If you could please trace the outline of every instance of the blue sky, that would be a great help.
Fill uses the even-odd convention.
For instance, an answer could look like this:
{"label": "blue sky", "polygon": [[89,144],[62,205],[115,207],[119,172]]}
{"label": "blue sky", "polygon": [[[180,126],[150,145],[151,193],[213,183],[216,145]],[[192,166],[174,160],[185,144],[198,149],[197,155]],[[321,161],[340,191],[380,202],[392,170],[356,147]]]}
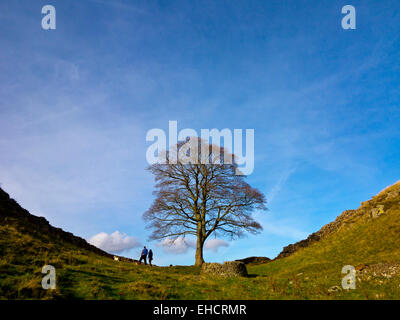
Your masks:
{"label": "blue sky", "polygon": [[[146,170],[146,132],[153,128],[168,129],[168,120],[178,120],[178,129],[225,128],[255,129],[255,169],[247,180],[267,196],[269,211],[254,214],[264,227],[264,232],[219,247],[217,252],[205,250],[206,261],[225,261],[254,255],[273,257],[286,245],[302,239],[332,220],[344,210],[358,207],[360,203],[400,179],[400,38],[400,4],[396,1],[260,1],[113,1],[100,0],[24,1],[0,2],[0,182],[6,191],[33,214],[44,216],[53,224],[87,239],[102,232],[109,234],[118,231],[134,243],[146,244],[155,250],[155,264],[192,264],[194,260],[193,248],[183,248],[184,253],[167,252],[158,243],[146,241],[148,234],[141,216],[152,202],[153,178]],[[57,15],[57,30],[44,31],[41,27],[41,7],[47,4],[54,5]],[[357,11],[357,30],[341,29],[341,7],[351,3]],[[127,256],[138,257],[140,246],[120,253]]]}

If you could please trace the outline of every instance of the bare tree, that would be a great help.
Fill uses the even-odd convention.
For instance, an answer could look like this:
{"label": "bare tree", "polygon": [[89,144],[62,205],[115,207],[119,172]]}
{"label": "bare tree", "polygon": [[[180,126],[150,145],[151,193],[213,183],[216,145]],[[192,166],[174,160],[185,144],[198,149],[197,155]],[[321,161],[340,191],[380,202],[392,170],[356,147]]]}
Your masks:
{"label": "bare tree", "polygon": [[[155,175],[156,184],[154,193],[155,199],[150,208],[144,213],[143,217],[148,224],[147,228],[154,229],[150,238],[153,240],[185,238],[189,234],[197,237],[195,264],[199,266],[203,264],[203,247],[206,239],[212,235],[224,237],[228,236],[232,239],[242,237],[245,231],[254,234],[258,233],[263,227],[250,216],[254,209],[265,210],[265,198],[263,194],[245,182],[243,175],[234,175],[237,166],[234,160],[235,156],[227,153],[223,147],[207,144],[199,138],[190,138],[194,145],[204,143],[200,148],[193,148],[187,150],[183,142],[176,145],[176,150],[181,151],[185,154],[192,152],[189,163],[178,156],[175,164],[168,163],[172,157],[170,152],[165,152],[165,159],[168,164],[153,164],[147,169]],[[226,161],[230,156],[233,161]],[[204,163],[206,157],[208,162]]]}

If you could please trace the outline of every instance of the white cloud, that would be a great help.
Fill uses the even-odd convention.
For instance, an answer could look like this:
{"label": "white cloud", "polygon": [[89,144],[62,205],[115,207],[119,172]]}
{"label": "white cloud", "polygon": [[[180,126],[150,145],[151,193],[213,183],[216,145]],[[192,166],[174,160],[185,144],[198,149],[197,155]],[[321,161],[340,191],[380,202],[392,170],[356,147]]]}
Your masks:
{"label": "white cloud", "polygon": [[161,246],[165,252],[169,253],[182,254],[186,253],[189,249],[197,247],[196,246],[196,242],[192,239],[185,238],[181,237],[180,237],[176,239],[174,239],[166,238],[159,243],[158,246]]}
{"label": "white cloud", "polygon": [[[158,245],[162,247],[164,251],[168,253],[181,254],[188,252],[188,250],[196,248],[196,240],[192,239],[180,237],[174,240],[169,238],[167,238],[161,241]],[[219,239],[211,239],[207,240],[204,246],[204,249],[214,251],[212,252],[217,252],[220,247],[227,247],[230,245],[226,241]]]}
{"label": "white cloud", "polygon": [[205,249],[210,250],[211,250],[214,252],[218,252],[218,249],[221,247],[228,247],[229,245],[229,243],[221,239],[209,239],[205,244]]}
{"label": "white cloud", "polygon": [[116,231],[111,234],[108,234],[104,232],[99,233],[89,239],[88,242],[93,245],[105,251],[112,253],[119,253],[126,250],[140,246],[142,245],[137,238],[129,236],[127,234],[119,232],[120,231]]}

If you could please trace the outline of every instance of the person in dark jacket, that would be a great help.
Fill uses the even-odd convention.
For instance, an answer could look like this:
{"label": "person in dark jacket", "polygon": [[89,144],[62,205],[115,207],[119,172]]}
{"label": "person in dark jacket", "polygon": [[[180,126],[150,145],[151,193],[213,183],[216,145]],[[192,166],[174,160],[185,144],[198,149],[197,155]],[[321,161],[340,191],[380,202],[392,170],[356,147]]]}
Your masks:
{"label": "person in dark jacket", "polygon": [[152,266],[153,254],[152,250],[150,249],[148,253],[148,257],[150,266]]}
{"label": "person in dark jacket", "polygon": [[147,261],[146,258],[147,260],[148,251],[146,247],[144,245],[144,248],[141,253],[141,256],[139,260],[139,264],[141,264],[141,261],[144,260],[145,265],[147,265]]}

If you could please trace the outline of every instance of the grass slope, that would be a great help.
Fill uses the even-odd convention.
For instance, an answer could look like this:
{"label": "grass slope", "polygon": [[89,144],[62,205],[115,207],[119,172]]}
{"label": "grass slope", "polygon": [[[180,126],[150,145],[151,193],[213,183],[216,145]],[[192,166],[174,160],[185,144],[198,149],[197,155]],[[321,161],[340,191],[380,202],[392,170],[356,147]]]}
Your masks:
{"label": "grass slope", "polygon": [[[396,265],[400,264],[400,183],[397,183],[361,205],[361,207],[345,217],[339,226],[320,240],[296,251],[289,256],[264,264],[248,266],[249,278],[233,278],[203,277],[197,267],[160,267],[138,266],[128,262],[116,262],[109,258],[67,243],[53,241],[45,236],[34,236],[17,224],[9,223],[0,225],[0,298],[19,299],[40,298],[44,299],[61,298],[90,299],[400,299],[400,274],[389,277],[383,273],[377,272],[367,280],[357,281],[357,288],[353,290],[339,290],[331,292],[330,288],[335,286],[340,287],[343,275],[341,271],[344,265],[352,265],[368,271],[367,265],[371,266],[383,264]],[[57,271],[57,290],[43,290],[40,285],[42,277],[41,269],[44,264],[53,264]]]}

